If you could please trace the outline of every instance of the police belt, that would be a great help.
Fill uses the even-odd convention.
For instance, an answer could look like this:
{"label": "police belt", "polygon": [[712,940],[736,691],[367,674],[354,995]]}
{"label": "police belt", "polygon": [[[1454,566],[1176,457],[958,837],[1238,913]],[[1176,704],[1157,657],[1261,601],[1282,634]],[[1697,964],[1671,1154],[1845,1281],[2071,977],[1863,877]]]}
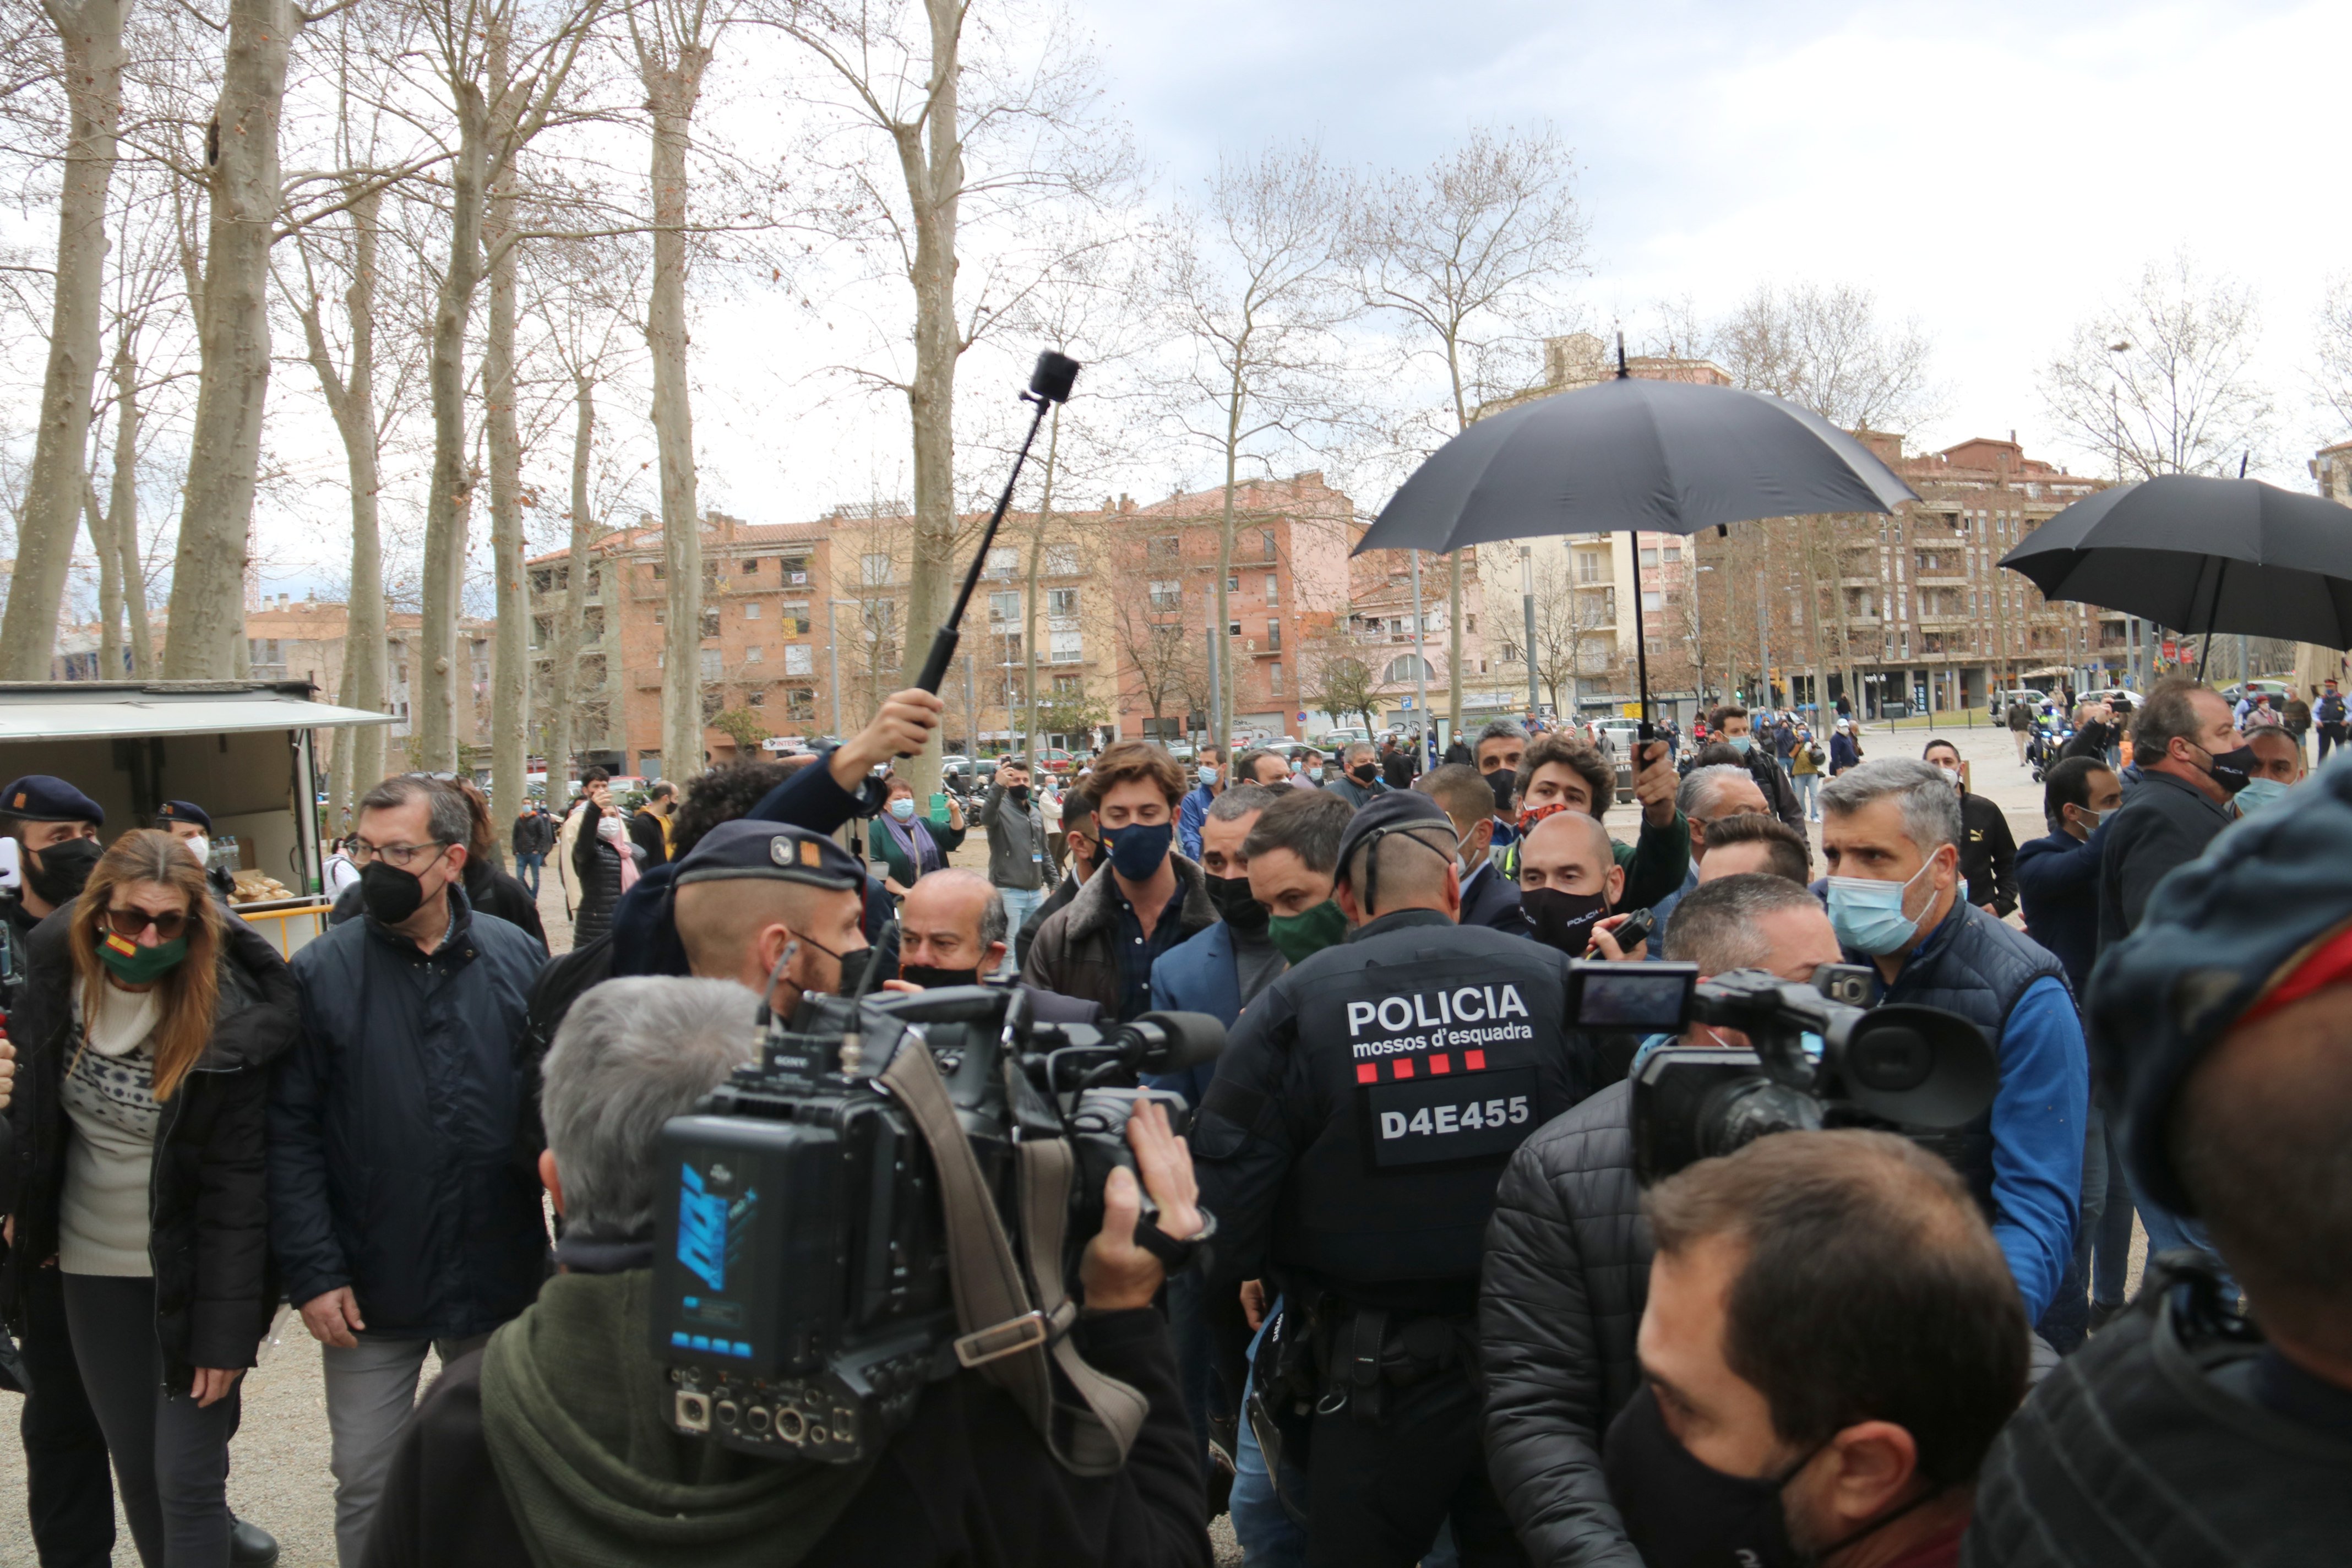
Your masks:
{"label": "police belt", "polygon": [[1454,1315],[1406,1314],[1327,1298],[1318,1305],[1309,1340],[1316,1369],[1317,1415],[1335,1415],[1344,1410],[1359,1421],[1378,1425],[1387,1415],[1386,1391],[1391,1387],[1404,1388],[1458,1370],[1483,1390],[1475,1313]]}

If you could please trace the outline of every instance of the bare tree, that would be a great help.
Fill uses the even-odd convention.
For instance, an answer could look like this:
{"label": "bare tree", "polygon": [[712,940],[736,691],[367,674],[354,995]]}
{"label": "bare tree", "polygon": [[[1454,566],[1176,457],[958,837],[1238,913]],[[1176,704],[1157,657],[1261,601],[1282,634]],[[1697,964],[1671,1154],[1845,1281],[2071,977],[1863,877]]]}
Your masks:
{"label": "bare tree", "polygon": [[2111,464],[2118,479],[2141,479],[2163,474],[2231,472],[2249,453],[2258,460],[2276,428],[2276,410],[2255,369],[2259,316],[2251,289],[2227,278],[2206,278],[2185,251],[2166,263],[2147,265],[2130,297],[2112,302],[2077,327],[2066,348],[2046,366],[2039,380],[2052,417],[2082,447]]}
{"label": "bare tree", "polygon": [[1348,617],[1344,616],[1309,637],[1300,654],[1301,693],[1309,704],[1338,718],[1349,714],[1361,717],[1368,731],[1379,725],[1381,700],[1388,689],[1385,667],[1376,664],[1355,636]]}
{"label": "bare tree", "polygon": [[1874,293],[1856,286],[1806,283],[1786,288],[1761,286],[1707,334],[1706,350],[1740,387],[1771,394],[1813,412],[1844,430],[1901,431],[1934,415],[1937,395],[1930,377],[1931,344],[1916,321],[1889,326],[1879,320]]}
{"label": "bare tree", "polygon": [[2316,363],[2312,379],[2315,402],[2328,413],[2336,430],[2352,426],[2352,274],[2341,274],[2328,279],[2316,326],[2315,349]]}
{"label": "bare tree", "polygon": [[[1408,358],[1433,357],[1445,372],[1452,436],[1467,427],[1481,403],[1507,384],[1501,373],[1524,362],[1526,347],[1543,325],[1558,321],[1568,282],[1582,273],[1589,225],[1575,195],[1573,154],[1549,128],[1529,132],[1480,129],[1424,171],[1390,175],[1361,210],[1358,286],[1366,304],[1403,321]],[[1449,726],[1459,731],[1462,707],[1463,558],[1459,551],[1449,557]]]}
{"label": "bare tree", "polygon": [[1534,574],[1535,646],[1528,652],[1538,678],[1548,692],[1555,713],[1567,716],[1576,712],[1577,682],[1585,670],[1587,646],[1606,647],[1613,645],[1614,611],[1609,603],[1613,588],[1575,584],[1568,552],[1545,552]]}
{"label": "bare tree", "polygon": [[65,585],[84,500],[86,448],[93,392],[100,359],[108,193],[116,163],[124,62],[123,28],[132,0],[42,0],[42,9],[57,34],[56,72],[64,88],[67,108],[47,359],[32,467],[5,616],[0,616],[0,678],[21,680],[47,678]]}
{"label": "bare tree", "polygon": [[[1213,625],[1231,626],[1227,592],[1235,540],[1235,499],[1244,464],[1262,465],[1267,437],[1297,438],[1336,421],[1343,395],[1343,350],[1336,331],[1359,307],[1344,284],[1357,193],[1351,177],[1307,146],[1223,159],[1201,205],[1179,214],[1163,253],[1165,304],[1181,362],[1174,373],[1178,427],[1216,453],[1223,468],[1223,499]],[[1220,711],[1212,717],[1213,735],[1232,734],[1235,681],[1228,638],[1220,638]]]}

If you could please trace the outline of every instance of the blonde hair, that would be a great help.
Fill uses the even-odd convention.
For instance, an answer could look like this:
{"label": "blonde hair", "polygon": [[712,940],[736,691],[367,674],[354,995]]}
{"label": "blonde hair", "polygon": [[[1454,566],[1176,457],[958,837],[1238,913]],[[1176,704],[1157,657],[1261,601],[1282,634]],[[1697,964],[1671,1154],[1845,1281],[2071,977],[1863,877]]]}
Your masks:
{"label": "blonde hair", "polygon": [[166,887],[185,900],[187,953],[183,962],[157,982],[159,1020],[153,1037],[152,1093],[158,1102],[168,1100],[205,1051],[213,1033],[218,1000],[217,962],[225,942],[225,917],[212,899],[204,870],[180,841],[161,831],[143,829],[126,833],[102,854],[74,907],[69,928],[69,948],[80,984],[84,1019],[96,1017],[108,977],[97,952],[115,887],[144,883]]}

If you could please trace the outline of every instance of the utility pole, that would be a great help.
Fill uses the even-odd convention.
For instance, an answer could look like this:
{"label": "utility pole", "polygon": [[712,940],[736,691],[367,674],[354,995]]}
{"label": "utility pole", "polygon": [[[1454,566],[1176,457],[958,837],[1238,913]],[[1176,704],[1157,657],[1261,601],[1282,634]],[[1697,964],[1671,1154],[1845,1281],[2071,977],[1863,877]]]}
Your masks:
{"label": "utility pole", "polygon": [[968,733],[966,738],[969,755],[976,757],[981,753],[976,706],[975,668],[975,656],[968,653],[964,656],[967,721]]}
{"label": "utility pole", "polygon": [[[1422,733],[1415,742],[1416,749],[1427,752],[1430,722],[1426,660],[1423,647],[1424,634],[1420,551],[1411,551],[1413,611],[1414,652],[1417,676],[1416,721]],[[1424,755],[1423,765],[1428,766],[1434,759]]]}
{"label": "utility pole", "polygon": [[1759,695],[1754,705],[1767,709],[1772,705],[1767,622],[1766,589],[1760,580],[1757,587],[1757,630],[1759,657]]}
{"label": "utility pole", "polygon": [[[1220,655],[1220,628],[1212,624],[1207,629],[1207,661],[1210,701],[1207,718],[1212,733],[1211,743],[1218,746],[1221,751],[1231,744],[1231,735],[1215,733],[1222,712],[1222,673]],[[1213,595],[1210,595],[1209,610],[1213,618],[1215,613]]]}
{"label": "utility pole", "polygon": [[856,608],[860,602],[829,597],[827,601],[828,656],[832,678],[833,733],[836,744],[843,737],[843,718],[841,700],[841,679],[838,662],[836,626],[835,610],[837,605],[847,605]]}
{"label": "utility pole", "polygon": [[[1532,721],[1540,712],[1536,647],[1536,620],[1532,583],[1532,552],[1530,546],[1521,545],[1520,553],[1523,572],[1524,648],[1528,673],[1529,718]],[[1636,555],[1635,589],[1639,593],[1638,550]]]}

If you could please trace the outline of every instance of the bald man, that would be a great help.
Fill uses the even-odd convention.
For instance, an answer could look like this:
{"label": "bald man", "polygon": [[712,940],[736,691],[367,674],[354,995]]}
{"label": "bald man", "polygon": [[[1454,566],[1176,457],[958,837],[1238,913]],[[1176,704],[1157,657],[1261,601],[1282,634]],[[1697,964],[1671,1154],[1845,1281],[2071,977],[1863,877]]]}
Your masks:
{"label": "bald man", "polygon": [[[900,908],[899,972],[898,978],[882,983],[887,990],[912,991],[936,986],[994,984],[1000,976],[1006,954],[1009,912],[999,889],[978,872],[950,867],[923,875],[910,889]],[[1029,1016],[1040,1022],[1096,1024],[1100,1016],[1100,1005],[1014,981],[1029,1000]]]}
{"label": "bald man", "polygon": [[[1612,842],[1599,820],[1576,810],[1554,814],[1536,824],[1521,841],[1519,858],[1519,900],[1534,939],[1577,959],[1598,948],[1596,926],[1612,914],[1623,895],[1626,873],[1615,859]],[[1595,952],[1595,956],[1622,957],[1612,947]]]}

